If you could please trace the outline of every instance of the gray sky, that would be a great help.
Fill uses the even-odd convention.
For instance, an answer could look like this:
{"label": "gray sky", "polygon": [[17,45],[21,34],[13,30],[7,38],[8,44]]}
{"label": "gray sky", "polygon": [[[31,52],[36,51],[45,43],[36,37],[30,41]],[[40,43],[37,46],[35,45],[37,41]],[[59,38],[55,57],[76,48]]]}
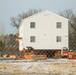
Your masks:
{"label": "gray sky", "polygon": [[13,17],[17,16],[19,13],[26,12],[30,9],[40,9],[44,10],[45,9],[55,13],[57,13],[66,9],[73,9],[73,11],[76,11],[76,0],[0,0],[0,28],[2,24],[3,25],[5,26],[3,26],[6,33],[15,33],[16,28],[15,30],[10,24],[11,23],[10,18]]}

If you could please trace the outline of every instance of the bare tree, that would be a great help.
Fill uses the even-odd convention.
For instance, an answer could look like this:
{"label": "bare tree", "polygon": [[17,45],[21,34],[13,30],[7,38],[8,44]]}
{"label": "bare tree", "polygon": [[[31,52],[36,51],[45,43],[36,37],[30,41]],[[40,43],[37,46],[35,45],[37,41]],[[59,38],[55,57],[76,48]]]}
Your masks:
{"label": "bare tree", "polygon": [[69,9],[65,10],[59,13],[60,15],[65,17],[65,18],[69,19],[69,24],[76,32],[76,14],[71,10],[73,9]]}
{"label": "bare tree", "polygon": [[23,12],[17,15],[17,17],[11,17],[11,24],[12,26],[17,28],[18,29],[20,25],[22,19],[23,19],[28,17],[41,11],[40,9],[38,10],[36,9],[32,10],[32,9],[27,12]]}
{"label": "bare tree", "polygon": [[72,9],[68,9],[59,13],[62,17],[63,15],[64,17],[69,19],[69,48],[72,49],[76,49],[76,15],[73,11]]}
{"label": "bare tree", "polygon": [[0,35],[1,39],[0,39],[2,42],[3,44],[4,42],[4,41],[5,29],[4,23],[1,23],[0,26]]}

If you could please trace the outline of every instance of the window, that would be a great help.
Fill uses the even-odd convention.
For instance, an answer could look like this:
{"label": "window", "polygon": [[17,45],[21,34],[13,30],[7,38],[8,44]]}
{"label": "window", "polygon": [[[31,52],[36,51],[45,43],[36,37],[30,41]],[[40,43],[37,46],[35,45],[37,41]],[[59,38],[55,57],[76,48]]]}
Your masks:
{"label": "window", "polygon": [[35,42],[35,36],[30,36],[30,42]]}
{"label": "window", "polygon": [[57,42],[61,42],[61,36],[57,36],[56,39]]}
{"label": "window", "polygon": [[35,28],[35,22],[30,22],[30,28]]}
{"label": "window", "polygon": [[61,28],[62,26],[61,27],[61,22],[57,22],[56,26],[57,24],[57,28]]}

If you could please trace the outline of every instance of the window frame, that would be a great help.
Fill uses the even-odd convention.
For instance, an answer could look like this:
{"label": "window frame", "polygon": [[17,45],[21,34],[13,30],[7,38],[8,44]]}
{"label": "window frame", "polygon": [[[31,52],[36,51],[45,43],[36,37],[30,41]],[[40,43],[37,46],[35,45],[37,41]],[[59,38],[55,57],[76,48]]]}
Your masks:
{"label": "window frame", "polygon": [[58,29],[62,28],[62,22],[56,22],[56,28]]}
{"label": "window frame", "polygon": [[62,37],[60,36],[56,36],[56,42],[62,42]]}
{"label": "window frame", "polygon": [[30,36],[30,41],[31,43],[36,42],[36,36]]}
{"label": "window frame", "polygon": [[31,30],[33,28],[35,28],[35,22],[30,22],[30,26]]}

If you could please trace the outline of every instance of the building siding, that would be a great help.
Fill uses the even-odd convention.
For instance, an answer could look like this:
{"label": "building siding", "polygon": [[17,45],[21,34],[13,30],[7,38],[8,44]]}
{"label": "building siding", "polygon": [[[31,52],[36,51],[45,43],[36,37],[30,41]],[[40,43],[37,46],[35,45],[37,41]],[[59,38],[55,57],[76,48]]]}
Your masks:
{"label": "building siding", "polygon": [[[47,11],[46,11],[42,13],[34,16],[32,17],[30,17],[26,19],[25,18],[20,29],[21,31],[22,29],[22,33],[19,32],[20,36],[21,36],[24,38],[21,40],[22,46],[20,46],[20,51],[22,48],[22,47],[26,48],[27,46],[31,46],[35,49],[62,49],[63,47],[67,47],[68,49],[68,19],[62,17],[58,15],[51,13]],[[56,23],[57,22],[62,22],[62,28],[58,29],[57,30]],[[35,36],[36,37],[36,41],[34,42],[30,42],[30,36]],[[32,28],[31,30],[30,26],[30,22],[35,22],[36,24],[35,28]],[[56,42],[56,38],[57,36],[61,36],[62,37],[62,41],[60,42]]]}

